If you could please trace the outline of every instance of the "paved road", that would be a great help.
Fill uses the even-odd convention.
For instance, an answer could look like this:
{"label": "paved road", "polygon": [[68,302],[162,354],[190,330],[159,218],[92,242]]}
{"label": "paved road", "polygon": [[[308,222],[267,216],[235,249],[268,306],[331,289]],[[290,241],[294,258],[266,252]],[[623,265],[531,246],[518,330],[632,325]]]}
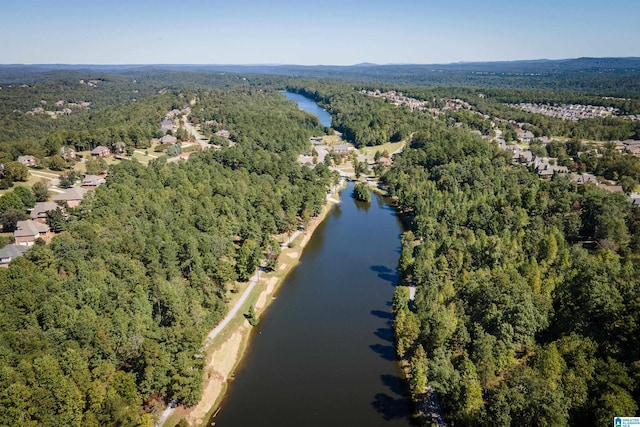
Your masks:
{"label": "paved road", "polygon": [[[237,316],[240,310],[255,287],[260,279],[260,275],[263,270],[263,266],[260,266],[254,275],[250,278],[250,282],[238,300],[231,309],[217,326],[208,333],[203,349],[209,345],[210,341],[217,337],[233,318]],[[172,401],[164,411],[155,426],[162,426],[171,415],[178,403],[177,401]],[[299,235],[303,232],[299,230],[293,233],[283,245],[284,248]]]}
{"label": "paved road", "polygon": [[209,140],[208,140],[202,136],[188,120],[187,116],[183,116],[184,125],[189,132],[193,135],[196,140],[201,146],[203,149],[209,147]]}

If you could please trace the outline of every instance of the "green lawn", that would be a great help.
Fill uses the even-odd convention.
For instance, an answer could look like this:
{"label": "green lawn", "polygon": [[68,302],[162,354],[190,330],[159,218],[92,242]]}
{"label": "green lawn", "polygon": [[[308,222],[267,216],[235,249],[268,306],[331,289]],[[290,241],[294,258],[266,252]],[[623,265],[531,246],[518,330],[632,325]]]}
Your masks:
{"label": "green lawn", "polygon": [[393,143],[389,142],[378,146],[369,146],[358,149],[358,153],[371,157],[375,155],[376,151],[384,152],[386,150],[391,154],[400,149],[403,148],[407,141],[402,141]]}

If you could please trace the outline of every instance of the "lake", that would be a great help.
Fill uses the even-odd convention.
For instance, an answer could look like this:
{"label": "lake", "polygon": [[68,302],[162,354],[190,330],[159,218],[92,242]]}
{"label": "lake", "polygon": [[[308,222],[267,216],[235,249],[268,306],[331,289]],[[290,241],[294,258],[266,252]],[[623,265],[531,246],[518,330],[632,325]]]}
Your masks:
{"label": "lake", "polygon": [[299,108],[304,111],[308,112],[317,116],[322,126],[329,127],[331,126],[331,115],[326,110],[321,107],[317,105],[315,101],[302,95],[294,93],[286,92],[280,92],[284,95],[290,100],[297,102]]}
{"label": "lake", "polygon": [[319,225],[304,251],[299,264],[285,280],[255,329],[248,349],[217,415],[211,421],[218,427],[272,426],[276,427],[377,426],[408,426],[410,412],[406,391],[396,359],[393,339],[391,302],[397,277],[396,267],[399,256],[401,225],[394,211],[382,197],[374,195],[370,204],[357,202],[352,198],[353,182],[341,194],[341,204],[334,206],[324,222]]}

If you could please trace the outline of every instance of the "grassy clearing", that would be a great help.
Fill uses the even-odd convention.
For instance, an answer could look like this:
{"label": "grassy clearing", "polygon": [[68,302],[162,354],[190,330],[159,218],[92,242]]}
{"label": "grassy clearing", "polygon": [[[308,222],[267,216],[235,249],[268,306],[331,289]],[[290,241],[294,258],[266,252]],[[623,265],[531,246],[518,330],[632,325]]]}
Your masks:
{"label": "grassy clearing", "polygon": [[49,169],[45,168],[39,169],[35,169],[29,168],[27,181],[22,182],[20,181],[15,181],[13,187],[5,190],[0,190],[0,195],[2,195],[9,191],[12,191],[15,187],[22,186],[26,186],[30,187],[39,182],[46,182],[58,177],[64,173],[61,171],[53,171]]}
{"label": "grassy clearing", "polygon": [[195,152],[199,150],[200,149],[200,145],[196,143],[196,144],[189,145],[185,146],[182,147],[182,152]]}
{"label": "grassy clearing", "polygon": [[339,171],[345,173],[349,174],[353,174],[355,172],[353,166],[352,162],[348,161],[343,161],[343,163],[335,167],[339,170]]}
{"label": "grassy clearing", "polygon": [[405,140],[393,143],[389,142],[378,146],[369,146],[358,149],[358,152],[366,156],[373,157],[377,151],[383,152],[386,151],[391,154],[397,151],[405,146],[406,142]]}
{"label": "grassy clearing", "polygon": [[340,136],[333,134],[335,135],[326,135],[322,137],[322,141],[326,144],[328,145],[339,144],[343,142],[344,142]]}

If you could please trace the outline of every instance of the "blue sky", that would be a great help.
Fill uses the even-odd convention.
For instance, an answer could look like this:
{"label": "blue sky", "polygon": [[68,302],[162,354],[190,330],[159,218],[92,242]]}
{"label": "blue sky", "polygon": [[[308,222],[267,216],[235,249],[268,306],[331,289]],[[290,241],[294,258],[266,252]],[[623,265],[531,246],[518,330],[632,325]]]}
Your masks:
{"label": "blue sky", "polygon": [[105,2],[69,0],[4,0],[0,12],[0,63],[131,64],[169,63],[184,64],[324,64],[347,65],[363,62],[386,63],[439,63],[527,59],[620,56],[640,56],[640,0],[392,0],[386,1],[316,0],[227,0],[120,0]]}

